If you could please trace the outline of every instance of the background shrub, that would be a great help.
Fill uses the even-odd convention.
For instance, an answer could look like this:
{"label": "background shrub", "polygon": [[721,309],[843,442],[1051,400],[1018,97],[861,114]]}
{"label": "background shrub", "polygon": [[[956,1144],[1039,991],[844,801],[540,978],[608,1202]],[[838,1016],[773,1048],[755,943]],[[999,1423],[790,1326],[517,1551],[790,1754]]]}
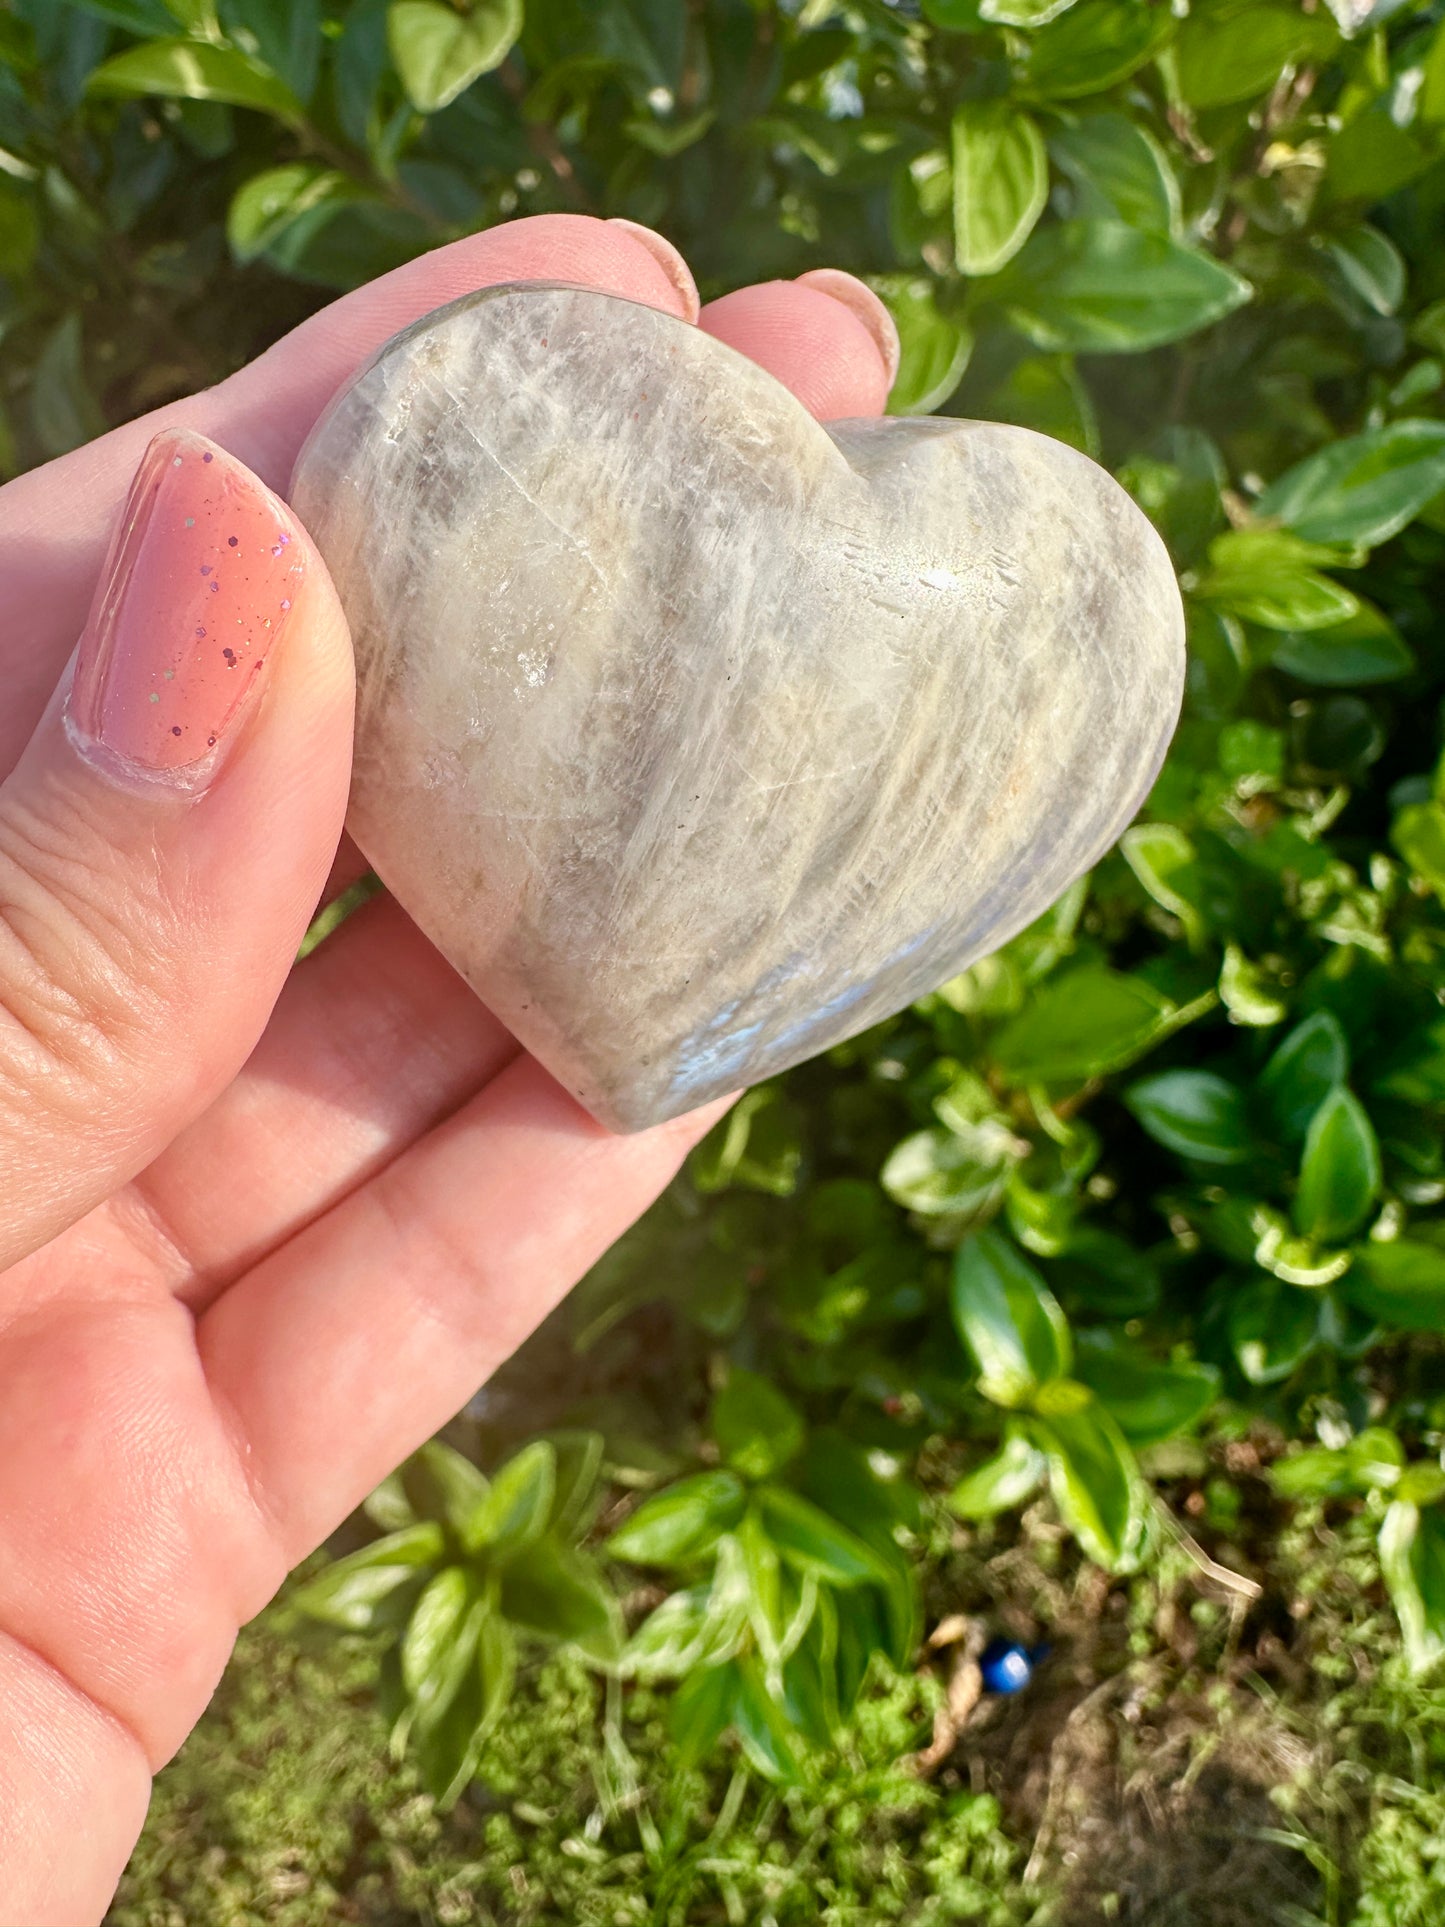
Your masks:
{"label": "background shrub", "polygon": [[662,1693],[679,1771],[731,1744],[765,1781],[802,1781],[884,1663],[904,1664],[947,1604],[950,1555],[1005,1544],[1023,1507],[1061,1560],[1128,1575],[1180,1552],[1248,1597],[1270,1593],[1274,1537],[1294,1518],[1350,1518],[1374,1541],[1408,1667],[1423,1676],[1445,1649],[1445,1156],[1445,773],[1438,767],[1445,654],[1437,603],[1445,542],[1445,33],[1438,5],[1280,0],[898,0],[471,0],[13,0],[0,11],[0,464],[19,469],[237,366],[320,301],[442,241],[515,215],[554,209],[626,215],[666,229],[693,261],[704,293],[828,263],[866,275],[894,310],[905,351],[893,407],[1011,420],[1061,436],[1118,473],[1167,539],[1189,600],[1190,676],[1185,719],[1147,807],[1115,851],[1032,928],[902,1016],[743,1100],[669,1195],[458,1425],[382,1489],[297,1604],[386,1645],[385,1705],[436,1794],[453,1799],[471,1778],[523,1665],[549,1646],[596,1668],[599,1696]]}

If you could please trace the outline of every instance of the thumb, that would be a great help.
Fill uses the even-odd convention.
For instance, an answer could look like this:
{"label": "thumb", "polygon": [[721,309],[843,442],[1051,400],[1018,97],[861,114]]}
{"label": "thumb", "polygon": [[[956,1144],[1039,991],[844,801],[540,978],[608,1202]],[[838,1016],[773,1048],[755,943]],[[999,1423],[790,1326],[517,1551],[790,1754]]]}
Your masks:
{"label": "thumb", "polygon": [[351,660],[344,619],[326,572],[290,511],[241,464],[194,432],[169,430],[152,441],[131,487],[73,664],[15,770],[0,788],[0,1267],[46,1241],[142,1169],[232,1078],[262,1030],[323,885],[342,825],[350,758]]}

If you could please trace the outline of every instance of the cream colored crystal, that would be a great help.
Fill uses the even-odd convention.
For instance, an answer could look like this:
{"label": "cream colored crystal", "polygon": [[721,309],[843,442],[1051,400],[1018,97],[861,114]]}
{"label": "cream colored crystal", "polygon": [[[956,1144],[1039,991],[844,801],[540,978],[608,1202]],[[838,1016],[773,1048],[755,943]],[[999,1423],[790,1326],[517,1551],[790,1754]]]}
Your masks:
{"label": "cream colored crystal", "polygon": [[1168,556],[1146,518],[1103,470],[1073,449],[1021,428],[948,419],[817,422],[770,375],[692,326],[615,297],[559,285],[485,289],[429,316],[392,340],[331,406],[300,457],[291,499],[334,574],[352,626],[360,685],[352,833],[400,903],[522,1042],[606,1125],[636,1130],[780,1070],[904,1007],[1033,920],[1114,841],[1146,794],[1177,717],[1183,670],[1183,613]]}

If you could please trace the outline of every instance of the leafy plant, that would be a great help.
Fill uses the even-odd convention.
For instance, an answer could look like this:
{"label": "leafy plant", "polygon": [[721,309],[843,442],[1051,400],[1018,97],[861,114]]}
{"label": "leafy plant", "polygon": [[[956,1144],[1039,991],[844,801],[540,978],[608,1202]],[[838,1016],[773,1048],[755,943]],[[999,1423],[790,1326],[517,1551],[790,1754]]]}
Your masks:
{"label": "leafy plant", "polygon": [[880,1477],[844,1437],[823,1432],[809,1440],[802,1415],[766,1378],[735,1368],[713,1402],[711,1429],[721,1466],[680,1480],[648,1499],[605,1542],[611,1557],[686,1577],[691,1583],[669,1594],[636,1629],[621,1658],[627,1678],[683,1680],[673,1704],[672,1728],[683,1766],[695,1765],[710,1753],[724,1729],[733,1729],[748,1760],[769,1779],[799,1778],[795,1736],[826,1746],[850,1713],[875,1650],[903,1665],[917,1635],[915,1595],[899,1540],[918,1524],[917,1498],[907,1482]]}
{"label": "leafy plant", "polygon": [[443,1805],[450,1805],[474,1775],[481,1752],[507,1705],[521,1645],[565,1643],[601,1663],[615,1657],[621,1640],[618,1609],[594,1562],[576,1543],[588,1525],[603,1442],[597,1434],[575,1433],[536,1439],[521,1449],[488,1480],[466,1456],[434,1440],[372,1494],[365,1509],[384,1536],[332,1564],[297,1590],[292,1601],[302,1613],[349,1632],[386,1635],[390,1642],[382,1672],[382,1696],[391,1716],[393,1748],[414,1751],[424,1782]]}
{"label": "leafy plant", "polygon": [[[650,1218],[596,1269],[541,1340],[493,1386],[477,1453],[497,1478],[434,1446],[372,1501],[376,1540],[306,1587],[307,1607],[387,1637],[390,1711],[443,1793],[455,1793],[501,1709],[511,1662],[541,1641],[586,1651],[614,1697],[676,1682],[673,1731],[694,1754],[731,1727],[751,1769],[786,1779],[856,1707],[871,1653],[906,1655],[943,1547],[997,1543],[1017,1508],[1065,1527],[1079,1556],[1121,1571],[1174,1543],[1165,1470],[1211,1431],[1279,1459],[1275,1504],[1336,1506],[1368,1525],[1413,1665],[1439,1663],[1445,1328],[1445,653],[1438,611],[1445,539],[1445,24],[1434,1],[816,0],[460,0],[11,0],[0,9],[0,469],[10,472],[230,371],[331,292],[511,215],[562,210],[648,221],[682,245],[706,295],[827,264],[867,276],[894,313],[904,352],[891,407],[1015,421],[1105,461],[1156,523],[1186,591],[1189,655],[1184,720],[1136,824],[1043,919],[901,1016],[741,1102]],[[598,1551],[581,1491],[648,1494]],[[1231,1506],[1209,1500],[1189,1529],[1227,1553]]]}

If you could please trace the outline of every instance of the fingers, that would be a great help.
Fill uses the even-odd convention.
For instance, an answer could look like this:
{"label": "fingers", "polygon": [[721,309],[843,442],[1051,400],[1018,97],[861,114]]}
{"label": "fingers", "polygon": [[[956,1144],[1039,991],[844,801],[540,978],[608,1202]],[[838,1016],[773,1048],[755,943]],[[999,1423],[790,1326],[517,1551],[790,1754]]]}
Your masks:
{"label": "fingers", "polygon": [[291,515],[246,469],[201,437],[171,430],[151,444],[124,507],[73,667],[0,794],[0,1268],[47,1240],[144,1166],[235,1075],[268,1018],[334,851],[344,810],[350,746],[351,664],[344,622],[326,574]]}
{"label": "fingers", "polygon": [[6,702],[0,713],[0,775],[12,765],[41,710],[84,617],[109,528],[145,446],[163,426],[184,426],[205,434],[241,458],[271,487],[284,492],[297,451],[331,394],[392,334],[423,314],[475,288],[510,280],[560,279],[591,285],[685,317],[697,307],[680,289],[678,273],[628,226],[574,215],[544,215],[488,230],[422,256],[320,310],[246,368],[216,387],[126,425],[0,489],[0,664],[5,672]]}
{"label": "fingers", "polygon": [[240,1076],[213,1106],[174,1142],[138,1180],[146,1209],[141,1226],[129,1218],[131,1236],[164,1232],[152,1251],[173,1290],[194,1310],[202,1309],[247,1269],[390,1163],[400,1149],[455,1112],[519,1052],[515,1040],[389,897],[364,906],[339,932],[294,971],[264,1035]]}
{"label": "fingers", "polygon": [[884,304],[864,283],[837,270],[815,270],[793,282],[772,282],[741,289],[707,305],[700,315],[701,328],[766,368],[804,403],[822,421],[882,414],[898,366],[899,346],[896,328]]}
{"label": "fingers", "polygon": [[518,1058],[459,1113],[394,1162],[382,1175],[243,1279],[201,1318],[196,1336],[206,1376],[221,1406],[233,1416],[250,1475],[289,1563],[321,1540],[391,1468],[449,1418],[659,1192],[722,1106],[626,1139],[605,1134],[531,1058]]}
{"label": "fingers", "polygon": [[29,1927],[74,1927],[100,1918],[113,1894],[117,1869],[125,1866],[144,1823],[151,1792],[150,1766],[136,1740],[29,1648],[8,1636],[0,1636],[0,1806],[9,1821],[4,1838],[6,1914]]}
{"label": "fingers", "polygon": [[[635,224],[559,214],[525,218],[439,248],[322,309],[254,362],[216,387],[130,424],[0,489],[0,659],[7,699],[0,717],[0,774],[9,768],[29,735],[82,622],[110,524],[146,443],[162,426],[181,425],[206,434],[247,462],[270,486],[284,491],[296,453],[329,397],[391,334],[432,309],[477,288],[506,280],[557,279],[597,287],[689,319],[697,316],[697,296],[685,266],[670,245]],[[775,283],[712,303],[701,319],[708,330],[765,366],[825,419],[881,412],[890,374],[870,362],[869,329],[859,317],[858,306],[873,297],[849,276],[836,276],[825,289],[816,272],[796,283]]]}

